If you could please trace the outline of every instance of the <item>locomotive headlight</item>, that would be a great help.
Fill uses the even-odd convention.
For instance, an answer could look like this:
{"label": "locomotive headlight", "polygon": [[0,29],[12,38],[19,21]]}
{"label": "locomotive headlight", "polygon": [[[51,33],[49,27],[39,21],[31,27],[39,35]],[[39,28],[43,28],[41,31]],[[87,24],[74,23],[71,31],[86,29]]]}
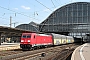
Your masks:
{"label": "locomotive headlight", "polygon": [[30,40],[27,41],[30,42]]}
{"label": "locomotive headlight", "polygon": [[24,42],[24,40],[21,40],[21,42]]}

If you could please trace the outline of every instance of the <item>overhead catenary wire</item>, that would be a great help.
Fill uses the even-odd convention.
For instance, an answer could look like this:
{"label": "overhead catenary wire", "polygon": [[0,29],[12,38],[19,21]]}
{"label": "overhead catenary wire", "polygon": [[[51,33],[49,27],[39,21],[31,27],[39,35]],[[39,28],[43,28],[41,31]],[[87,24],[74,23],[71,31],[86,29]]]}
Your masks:
{"label": "overhead catenary wire", "polygon": [[0,17],[2,19],[9,20],[6,18]]}
{"label": "overhead catenary wire", "polygon": [[[35,7],[34,10],[37,10],[35,8],[40,8],[38,9],[42,9],[36,5],[35,5],[31,3],[27,0],[24,1],[28,1],[26,2],[30,4],[35,6],[33,7]],[[35,15],[35,12],[39,12],[43,11],[42,12],[44,11],[43,10],[38,10],[38,11],[34,11],[34,13]],[[48,13],[49,12],[45,11],[44,12],[46,12]],[[46,8],[46,7],[45,6],[45,8]],[[37,15],[38,14],[36,14],[36,15]]]}
{"label": "overhead catenary wire", "polygon": [[22,13],[14,11],[4,7],[0,6],[0,8],[8,10],[21,15],[25,16],[29,18],[32,18],[38,20],[38,19],[31,17]]}
{"label": "overhead catenary wire", "polygon": [[[38,7],[38,5],[33,4],[29,1],[28,0],[25,0],[25,2],[29,3],[30,4],[34,6],[34,10],[33,10],[34,12],[33,12],[33,15],[35,18],[37,16],[43,17],[43,16],[41,16],[41,14],[39,12],[45,12],[48,13],[48,11],[41,10],[41,8],[40,7]],[[45,6],[43,3],[44,7],[47,8],[49,11],[53,12],[51,11],[51,9]],[[36,11],[36,9],[35,8],[38,8],[40,10]],[[38,3],[41,5],[38,0]],[[36,1],[37,2],[37,1]]]}
{"label": "overhead catenary wire", "polygon": [[56,0],[55,0],[58,4],[59,5],[60,5],[58,1]]}
{"label": "overhead catenary wire", "polygon": [[47,7],[43,4],[37,0],[34,0],[37,2],[48,9],[51,11],[53,11],[51,9]]}
{"label": "overhead catenary wire", "polygon": [[[39,15],[37,12],[37,10],[36,12],[34,7],[34,15],[33,13],[34,17]],[[34,5],[35,8],[35,5],[26,0],[24,1],[26,1],[32,5]]]}
{"label": "overhead catenary wire", "polygon": [[52,3],[55,8],[56,8],[56,7],[52,0],[51,1]]}

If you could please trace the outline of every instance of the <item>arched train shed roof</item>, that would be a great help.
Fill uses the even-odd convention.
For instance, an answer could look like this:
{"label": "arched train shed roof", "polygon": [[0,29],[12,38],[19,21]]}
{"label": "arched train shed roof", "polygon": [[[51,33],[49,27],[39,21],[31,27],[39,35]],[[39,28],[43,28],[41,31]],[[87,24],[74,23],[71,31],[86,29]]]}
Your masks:
{"label": "arched train shed roof", "polygon": [[[48,19],[54,16],[52,15],[63,10],[64,9],[71,7],[72,5],[75,6],[76,5],[77,7],[77,4],[88,4],[90,8],[90,2],[73,2],[75,3],[71,3],[63,6],[59,8],[53,12],[42,22],[40,23],[43,24],[47,24]],[[61,19],[60,18],[60,20],[61,20]]]}
{"label": "arched train shed roof", "polygon": [[35,26],[28,24],[22,24],[20,25],[19,25],[15,28],[20,28],[20,29],[33,31],[38,32],[38,28],[35,27]]}
{"label": "arched train shed roof", "polygon": [[71,3],[63,6],[54,11],[50,16],[49,14],[49,17],[40,24],[39,30],[42,32],[68,32],[73,33],[71,32],[76,33],[90,33],[90,26],[89,28],[90,24],[90,2],[74,2],[76,3]]}

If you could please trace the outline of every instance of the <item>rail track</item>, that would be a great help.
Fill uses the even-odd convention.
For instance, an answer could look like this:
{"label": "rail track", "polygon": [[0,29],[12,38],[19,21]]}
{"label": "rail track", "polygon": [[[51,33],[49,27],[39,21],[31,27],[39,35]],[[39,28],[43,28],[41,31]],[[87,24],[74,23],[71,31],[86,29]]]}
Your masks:
{"label": "rail track", "polygon": [[72,54],[73,50],[79,45],[71,44],[67,44],[69,45],[65,45],[53,47],[41,49],[29,51],[12,51],[0,52],[0,60],[55,60],[56,58],[56,60],[60,59],[58,60],[66,59],[70,54],[71,52]]}

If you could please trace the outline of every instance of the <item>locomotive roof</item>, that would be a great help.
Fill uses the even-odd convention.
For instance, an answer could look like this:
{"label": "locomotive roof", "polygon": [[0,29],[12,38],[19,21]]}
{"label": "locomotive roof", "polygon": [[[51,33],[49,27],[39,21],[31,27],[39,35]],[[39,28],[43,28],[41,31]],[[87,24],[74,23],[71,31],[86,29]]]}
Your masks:
{"label": "locomotive roof", "polygon": [[51,35],[43,34],[38,34],[36,35],[45,36],[49,36]]}

